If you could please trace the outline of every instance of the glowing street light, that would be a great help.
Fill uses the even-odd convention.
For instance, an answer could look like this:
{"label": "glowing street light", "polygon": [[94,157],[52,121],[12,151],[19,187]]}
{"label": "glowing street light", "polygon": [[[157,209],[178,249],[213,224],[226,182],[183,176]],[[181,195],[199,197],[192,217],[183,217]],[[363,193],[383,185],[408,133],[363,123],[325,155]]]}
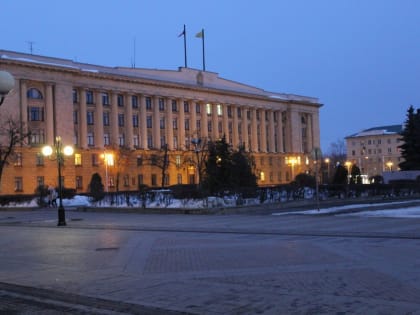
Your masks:
{"label": "glowing street light", "polygon": [[54,143],[52,147],[48,145],[42,148],[42,155],[49,157],[51,161],[52,160],[57,160],[58,176],[59,196],[58,219],[58,226],[65,226],[66,224],[65,215],[65,211],[62,202],[62,182],[61,169],[64,163],[65,156],[69,156],[73,154],[74,150],[71,146],[65,146],[63,149],[61,138],[60,136],[57,136]]}
{"label": "glowing street light", "polygon": [[389,169],[389,171],[392,171],[393,162],[392,161],[388,161],[386,164],[386,165]]}
{"label": "glowing street light", "polygon": [[300,157],[286,157],[286,164],[290,165],[291,167],[291,175],[292,181],[294,178],[294,166],[300,164]]}
{"label": "glowing street light", "polygon": [[345,164],[346,168],[347,166],[348,174],[348,183],[349,185],[350,181],[351,176],[350,171],[352,164],[350,161],[346,161]]}
{"label": "glowing street light", "polygon": [[105,170],[106,192],[108,192],[109,181],[108,178],[108,166],[114,166],[114,155],[111,153],[104,152],[101,156],[103,158],[105,166]]}

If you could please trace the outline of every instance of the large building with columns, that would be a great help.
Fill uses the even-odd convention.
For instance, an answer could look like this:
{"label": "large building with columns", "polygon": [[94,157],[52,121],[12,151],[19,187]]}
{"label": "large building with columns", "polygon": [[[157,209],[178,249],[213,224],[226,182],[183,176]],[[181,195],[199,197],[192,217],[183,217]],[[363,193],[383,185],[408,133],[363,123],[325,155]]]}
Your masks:
{"label": "large building with columns", "polygon": [[[160,187],[163,176],[165,185],[195,184],[199,181],[195,157],[198,149],[194,140],[212,141],[224,137],[235,149],[243,144],[255,159],[255,170],[260,186],[272,186],[289,182],[300,172],[312,172],[311,152],[320,145],[319,110],[321,106],[317,98],[272,92],[219,77],[217,73],[188,68],[180,68],[176,70],[163,70],[100,66],[76,62],[64,59],[0,50],[0,69],[10,72],[15,77],[15,88],[7,97],[0,111],[0,118],[13,117],[23,123],[23,127],[31,132],[28,144],[17,148],[15,158],[3,171],[0,194],[33,193],[38,185],[57,185],[56,163],[41,155],[41,148],[46,144],[53,144],[56,137],[60,136],[64,144],[71,144],[75,149],[75,155],[66,159],[62,179],[65,187],[75,189],[79,192],[87,192],[92,173],[99,173],[106,182],[106,191],[115,190],[117,184],[119,190],[137,190],[139,186]],[[167,172],[164,176],[157,162],[165,150],[169,160]]]}

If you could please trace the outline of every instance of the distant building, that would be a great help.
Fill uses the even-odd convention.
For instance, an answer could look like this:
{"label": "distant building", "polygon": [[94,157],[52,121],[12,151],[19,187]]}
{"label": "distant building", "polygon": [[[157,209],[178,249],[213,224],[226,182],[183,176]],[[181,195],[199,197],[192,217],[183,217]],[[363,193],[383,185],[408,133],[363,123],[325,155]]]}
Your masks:
{"label": "distant building", "polygon": [[399,170],[398,164],[401,162],[401,155],[398,146],[401,145],[401,133],[403,129],[403,125],[390,125],[388,126],[383,126],[367,129],[349,136],[345,138],[347,151],[347,160],[353,164],[355,164],[360,168],[362,175],[366,175],[367,178],[377,175],[382,175],[383,172]]}
{"label": "distant building", "polygon": [[[62,183],[68,188],[74,188],[79,192],[86,192],[93,173],[99,172],[108,191],[115,190],[118,183],[120,190],[137,190],[140,185],[159,187],[163,179],[166,186],[177,184],[196,184],[198,180],[196,153],[198,140],[217,140],[224,136],[235,149],[241,144],[255,157],[258,185],[265,186],[286,183],[299,173],[313,170],[311,155],[313,149],[320,146],[319,109],[322,105],[317,98],[270,92],[251,86],[221,78],[217,73],[187,68],[175,70],[164,70],[101,66],[76,62],[69,60],[0,50],[0,69],[10,72],[16,80],[15,88],[7,97],[0,110],[1,115],[12,114],[23,122],[32,134],[28,145],[18,148],[19,162],[8,164],[3,175],[1,186],[1,194],[23,193],[31,194],[39,184],[54,185],[58,184],[56,164],[41,155],[41,148],[46,144],[53,144],[55,137],[60,136],[64,144],[72,144],[76,153],[64,163]],[[163,175],[156,162],[166,149],[169,160],[167,173]],[[123,161],[118,161],[120,147],[126,149]]]}

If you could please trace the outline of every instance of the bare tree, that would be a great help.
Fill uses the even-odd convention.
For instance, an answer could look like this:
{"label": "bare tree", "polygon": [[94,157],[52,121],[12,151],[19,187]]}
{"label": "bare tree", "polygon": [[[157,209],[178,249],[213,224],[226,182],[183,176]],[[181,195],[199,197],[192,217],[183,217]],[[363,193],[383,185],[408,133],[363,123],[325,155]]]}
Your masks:
{"label": "bare tree", "polygon": [[335,142],[331,143],[329,148],[329,152],[328,154],[330,158],[330,163],[335,166],[338,162],[343,163],[346,159],[346,147],[344,139],[339,139]]}
{"label": "bare tree", "polygon": [[15,150],[17,146],[21,146],[27,143],[27,141],[31,135],[31,132],[26,130],[25,125],[18,119],[16,119],[11,116],[0,121],[0,183],[5,166],[11,161],[16,160],[16,152]]}

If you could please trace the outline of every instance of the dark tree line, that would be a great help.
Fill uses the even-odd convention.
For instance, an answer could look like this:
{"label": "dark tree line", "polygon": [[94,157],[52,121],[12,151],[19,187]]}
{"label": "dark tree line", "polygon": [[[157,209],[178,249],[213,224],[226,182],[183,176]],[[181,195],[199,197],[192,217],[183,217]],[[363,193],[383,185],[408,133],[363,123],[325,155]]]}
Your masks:
{"label": "dark tree line", "polygon": [[411,105],[407,111],[407,116],[402,133],[401,134],[403,144],[399,146],[403,160],[399,165],[401,170],[420,170],[420,109],[415,109]]}

